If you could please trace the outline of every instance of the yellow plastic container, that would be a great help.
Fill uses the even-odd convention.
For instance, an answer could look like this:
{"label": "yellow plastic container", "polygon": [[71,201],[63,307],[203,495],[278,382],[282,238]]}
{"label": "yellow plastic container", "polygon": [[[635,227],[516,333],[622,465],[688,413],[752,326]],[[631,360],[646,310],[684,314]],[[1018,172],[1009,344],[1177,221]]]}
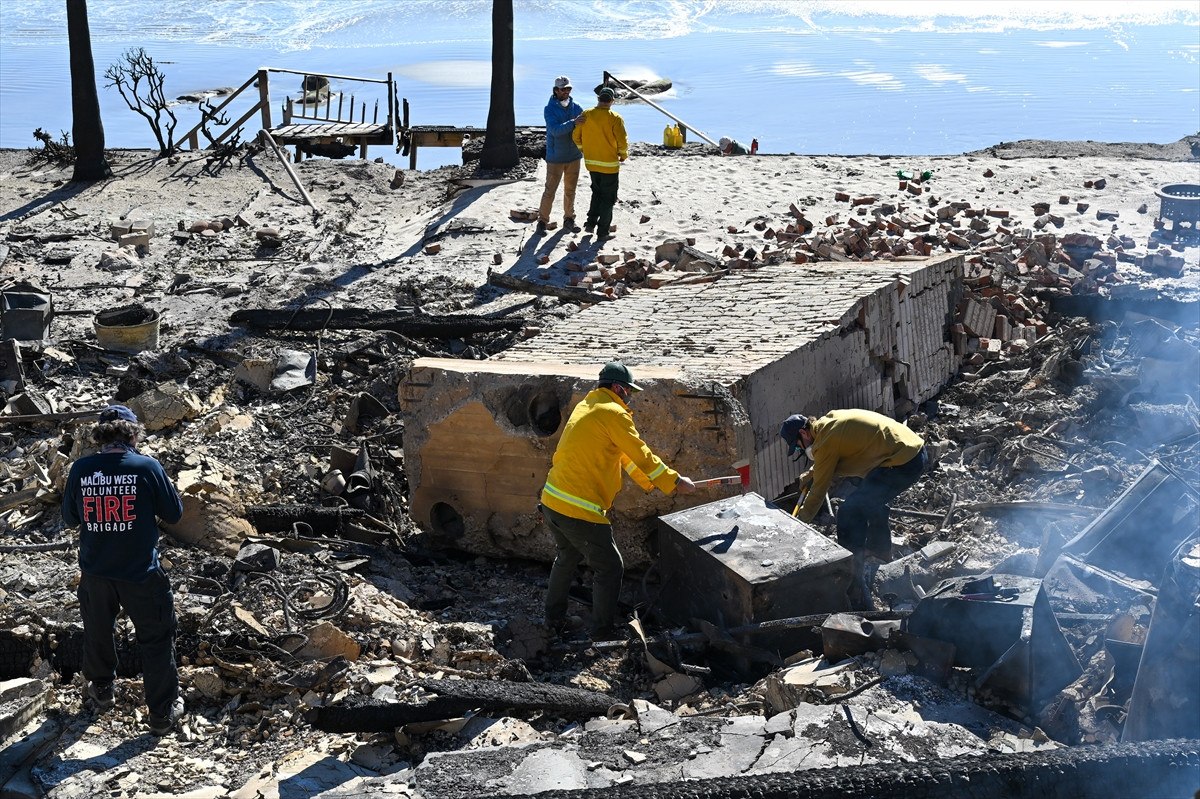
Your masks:
{"label": "yellow plastic container", "polygon": [[663,139],[663,145],[670,149],[680,149],[683,145],[683,140],[682,133],[677,125],[671,125],[664,128]]}

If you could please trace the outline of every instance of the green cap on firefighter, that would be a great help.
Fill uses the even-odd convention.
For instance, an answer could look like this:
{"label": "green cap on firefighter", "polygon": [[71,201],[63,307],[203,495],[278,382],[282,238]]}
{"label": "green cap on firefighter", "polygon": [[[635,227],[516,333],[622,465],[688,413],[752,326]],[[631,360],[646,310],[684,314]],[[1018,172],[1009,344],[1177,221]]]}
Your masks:
{"label": "green cap on firefighter", "polygon": [[643,389],[635,383],[631,372],[628,367],[620,361],[611,361],[604,366],[600,372],[599,379],[599,383],[619,383],[633,391],[640,391]]}

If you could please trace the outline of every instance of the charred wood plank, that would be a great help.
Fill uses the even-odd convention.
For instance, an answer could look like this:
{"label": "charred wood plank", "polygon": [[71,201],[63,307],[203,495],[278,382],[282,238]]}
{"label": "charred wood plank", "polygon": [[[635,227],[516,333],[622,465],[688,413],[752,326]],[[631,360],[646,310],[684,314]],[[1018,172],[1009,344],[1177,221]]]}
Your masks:
{"label": "charred wood plank", "polygon": [[[768,620],[719,631],[730,636],[739,636],[770,633],[794,629],[804,629],[823,624],[833,612],[829,612],[802,616]],[[690,644],[711,643],[711,636],[707,631],[664,636],[648,636],[646,640],[647,644]],[[854,614],[866,620],[891,620],[908,615],[901,611],[869,611]],[[626,640],[591,642],[589,645],[599,651],[608,651],[625,648],[631,642]]]}
{"label": "charred wood plank", "polygon": [[34,486],[9,494],[0,495],[0,511],[1,511],[24,504],[37,498],[40,487]]}
{"label": "charred wood plank", "polygon": [[328,732],[384,732],[410,723],[459,717],[470,710],[527,712],[549,710],[565,715],[585,717],[603,715],[617,700],[608,695],[575,687],[540,683],[524,683],[484,680],[424,680],[417,685],[437,694],[421,705],[393,702],[385,703],[370,699],[356,697],[339,704],[316,708],[305,716],[315,728]]}
{"label": "charred wood plank", "polygon": [[554,296],[563,299],[584,303],[598,303],[611,300],[608,296],[600,293],[573,287],[563,287],[536,283],[527,280],[489,270],[488,275],[488,283],[494,286],[536,295]]}
{"label": "charred wood plank", "polygon": [[0,416],[0,424],[30,424],[44,422],[73,420],[99,416],[101,409],[88,411],[64,412],[37,414],[29,414]]}
{"label": "charred wood plank", "polygon": [[230,324],[257,329],[287,329],[299,331],[318,331],[333,329],[387,330],[417,338],[458,338],[474,334],[519,330],[525,325],[521,318],[497,319],[467,314],[443,315],[437,316],[412,314],[389,310],[375,310],[359,308],[324,309],[320,308],[286,309],[276,308],[252,308],[237,311],[230,316]]}

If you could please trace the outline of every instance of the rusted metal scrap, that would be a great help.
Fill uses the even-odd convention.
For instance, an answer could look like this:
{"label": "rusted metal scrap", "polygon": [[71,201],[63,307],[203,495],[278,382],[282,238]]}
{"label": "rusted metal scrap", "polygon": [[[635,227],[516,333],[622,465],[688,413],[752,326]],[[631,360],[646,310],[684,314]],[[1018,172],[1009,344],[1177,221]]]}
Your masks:
{"label": "rusted metal scrap", "polygon": [[459,717],[471,710],[494,712],[510,710],[521,712],[549,710],[562,714],[582,717],[604,715],[617,700],[603,693],[561,685],[483,680],[424,680],[415,685],[437,694],[422,704],[387,702],[355,697],[338,704],[315,708],[305,716],[315,728],[328,732],[378,732],[389,731],[409,723]]}

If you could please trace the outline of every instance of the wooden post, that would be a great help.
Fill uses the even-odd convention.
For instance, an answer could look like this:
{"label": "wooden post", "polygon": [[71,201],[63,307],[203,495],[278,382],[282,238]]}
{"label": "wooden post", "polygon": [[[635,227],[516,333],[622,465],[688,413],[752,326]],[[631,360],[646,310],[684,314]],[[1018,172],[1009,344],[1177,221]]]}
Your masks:
{"label": "wooden post", "polygon": [[284,166],[285,170],[300,193],[305,203],[309,206],[315,209],[315,204],[310,196],[303,186],[298,176],[292,167],[286,154],[275,141],[269,130],[265,129],[261,131],[261,138],[267,143]]}
{"label": "wooden post", "polygon": [[367,155],[367,151],[368,145],[365,137],[360,140],[360,158],[366,161]]}
{"label": "wooden post", "polygon": [[417,158],[417,151],[418,147],[415,138],[410,138],[409,168],[412,170],[416,170]]}
{"label": "wooden post", "polygon": [[283,112],[283,125],[290,125],[294,111],[293,110],[293,99],[288,97]]}
{"label": "wooden post", "polygon": [[395,115],[394,92],[392,73],[389,72],[387,78],[387,90],[388,94],[387,113],[387,124],[389,131],[395,131]]}
{"label": "wooden post", "polygon": [[265,130],[271,130],[272,124],[269,89],[269,71],[263,67],[258,70],[258,86],[260,98],[262,128]]}

